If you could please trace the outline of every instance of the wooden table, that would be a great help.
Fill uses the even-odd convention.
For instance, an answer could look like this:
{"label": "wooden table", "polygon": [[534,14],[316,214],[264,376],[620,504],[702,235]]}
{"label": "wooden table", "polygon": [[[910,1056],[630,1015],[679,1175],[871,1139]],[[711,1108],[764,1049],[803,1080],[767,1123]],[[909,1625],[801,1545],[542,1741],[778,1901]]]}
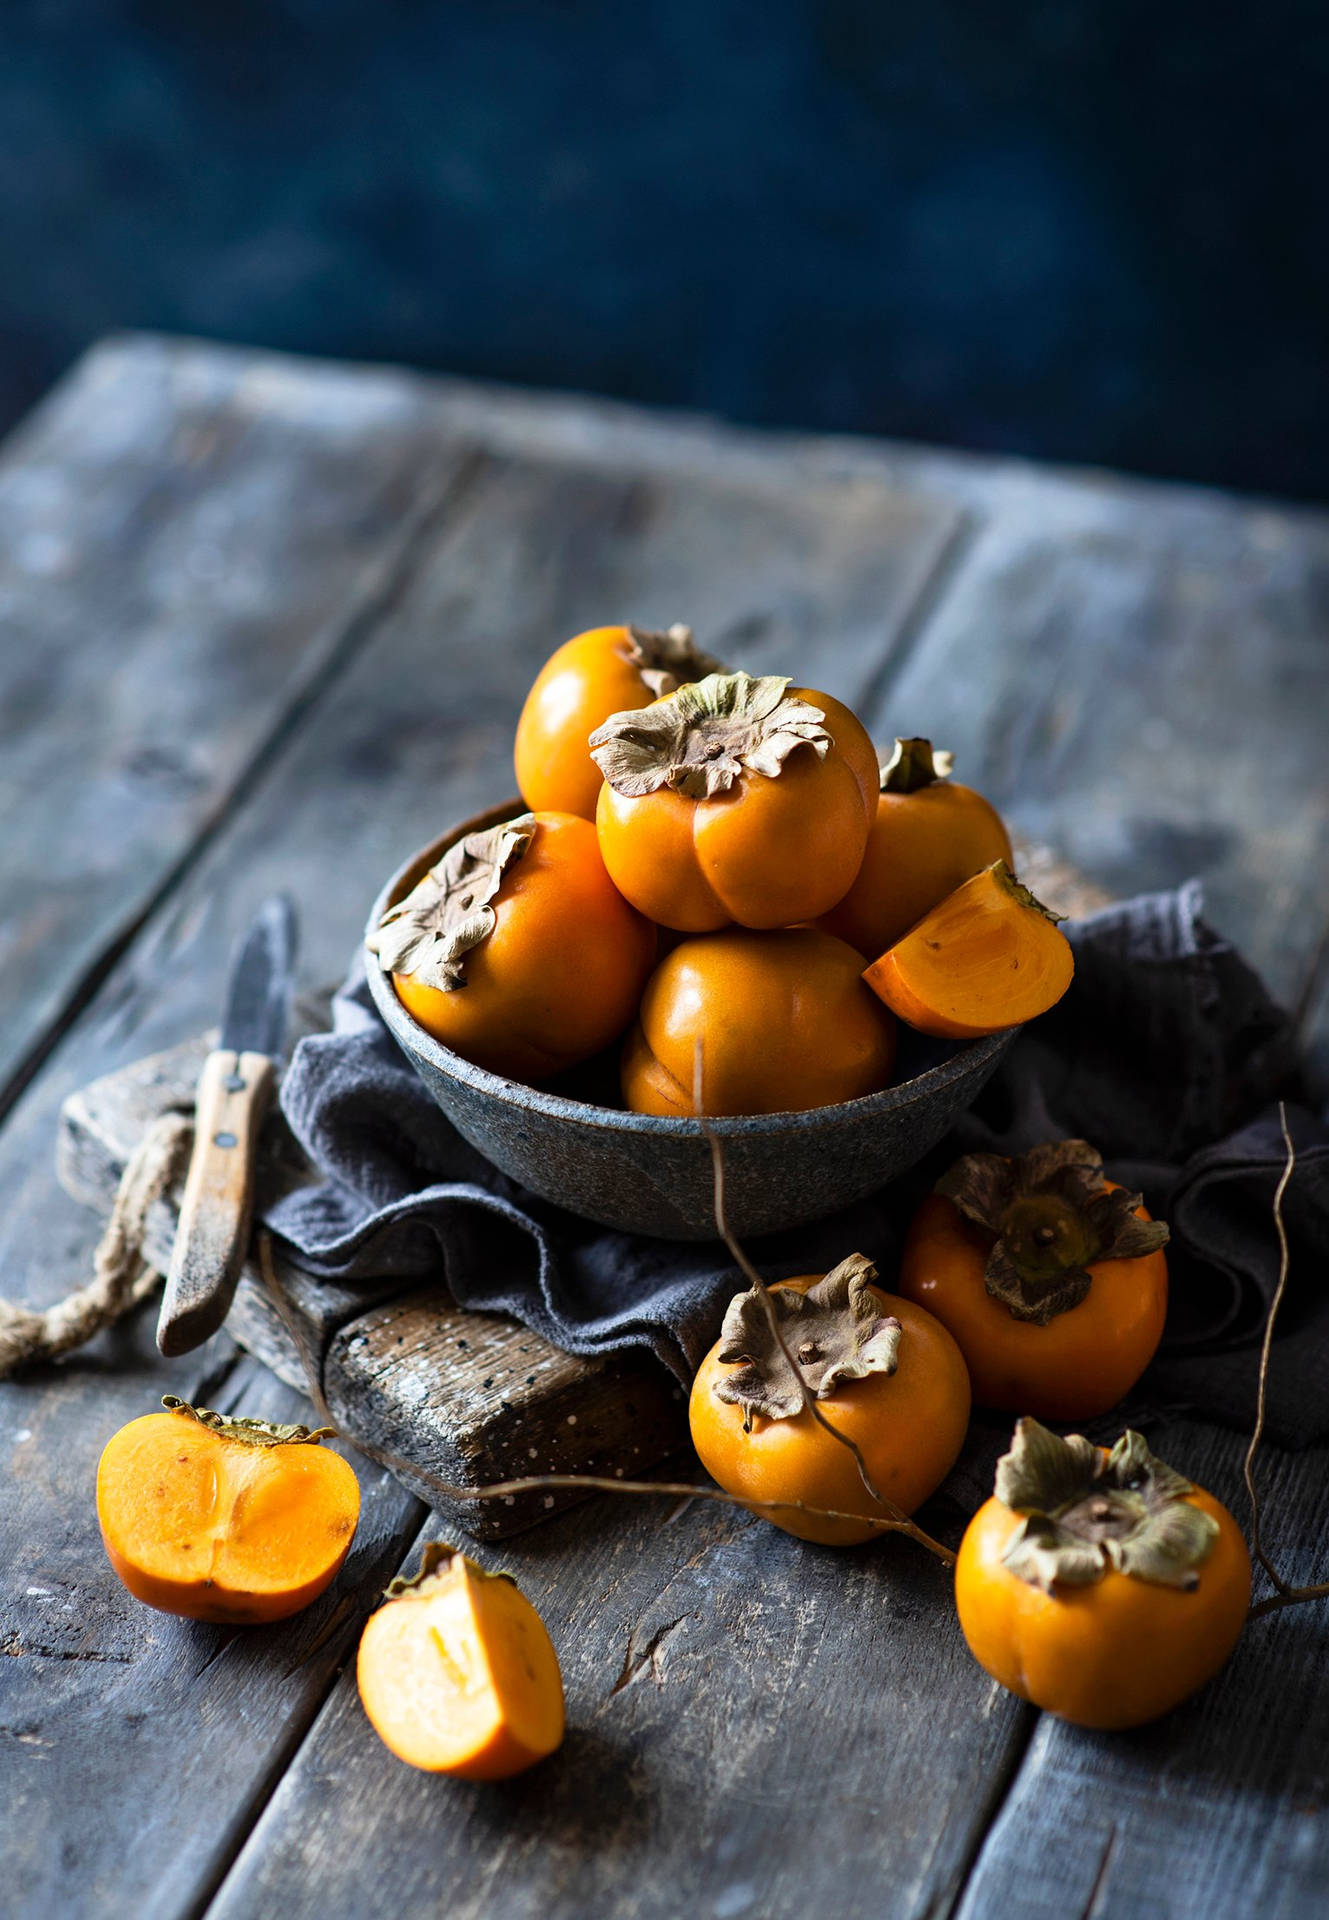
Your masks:
{"label": "wooden table", "polygon": [[[1015,822],[1116,893],[1204,875],[1211,912],[1325,1040],[1325,670],[1329,518],[1266,504],[875,443],[764,437],[604,405],[133,337],[94,350],[9,444],[0,474],[0,1292],[44,1304],[85,1278],[97,1224],[59,1192],[51,1159],[57,1111],[71,1088],[214,1020],[230,941],[266,891],[287,886],[301,906],[306,984],[338,975],[380,878],[439,827],[507,790],[509,737],[524,687],[555,642],[605,618],[692,622],[705,643],[763,670],[798,673],[855,702],[877,733],[931,733]],[[393,1761],[365,1724],[347,1663],[371,1596],[432,1531],[423,1506],[363,1461],[364,1519],[349,1568],[324,1600],[282,1628],[229,1632],[146,1612],[123,1594],[100,1552],[91,1495],[104,1439],[163,1392],[290,1418],[301,1402],[222,1335],[186,1362],[159,1362],[147,1312],[58,1368],[2,1389],[0,1725],[6,1911],[46,1916],[237,1915],[664,1916],[1279,1916],[1323,1911],[1329,1868],[1329,1612],[1311,1606],[1254,1626],[1219,1681],[1156,1728],[1099,1738],[1043,1718],[989,1684],[962,1646],[942,1569],[904,1541],[837,1556],[722,1508],[599,1500],[486,1554],[515,1571],[548,1620],[565,1662],[571,1730],[557,1761],[496,1789],[431,1780]],[[1325,1456],[1269,1456],[1274,1551],[1294,1577],[1325,1576]],[[1178,1421],[1157,1444],[1242,1512],[1237,1437]]]}

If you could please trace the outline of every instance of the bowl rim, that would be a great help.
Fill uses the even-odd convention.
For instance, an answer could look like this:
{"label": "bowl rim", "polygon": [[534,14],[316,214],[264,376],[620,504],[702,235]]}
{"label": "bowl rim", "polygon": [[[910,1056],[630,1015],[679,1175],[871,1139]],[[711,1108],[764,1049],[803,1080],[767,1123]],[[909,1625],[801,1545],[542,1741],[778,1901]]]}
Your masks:
{"label": "bowl rim", "polygon": [[518,795],[460,821],[402,863],[379,891],[366,922],[361,951],[371,995],[391,1033],[408,1057],[418,1053],[437,1072],[511,1108],[528,1110],[598,1131],[695,1140],[713,1133],[723,1138],[794,1133],[812,1128],[852,1127],[876,1116],[904,1109],[934,1095],[962,1073],[996,1062],[1020,1030],[1018,1026],[958,1044],[958,1050],[932,1068],[877,1092],[827,1106],[754,1115],[706,1116],[705,1129],[697,1118],[648,1115],[598,1105],[501,1076],[470,1062],[428,1033],[400,1002],[389,976],[363,944],[389,907],[398,902],[451,845],[468,833],[486,829],[531,810]]}

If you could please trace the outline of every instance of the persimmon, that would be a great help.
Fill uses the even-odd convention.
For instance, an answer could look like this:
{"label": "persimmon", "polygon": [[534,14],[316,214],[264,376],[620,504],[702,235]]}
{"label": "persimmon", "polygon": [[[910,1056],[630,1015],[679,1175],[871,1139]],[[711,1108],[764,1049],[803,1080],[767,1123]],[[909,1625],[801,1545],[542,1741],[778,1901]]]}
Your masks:
{"label": "persimmon", "polygon": [[949,778],[953,756],[938,750],[925,738],[897,739],[890,759],[880,768],[880,790],[860,872],[844,898],[818,924],[869,956],[877,956],[893,945],[934,906],[970,878],[998,860],[1011,863],[1013,856],[1007,831],[998,813],[980,793]]}
{"label": "persimmon", "polygon": [[622,1032],[635,1012],[656,952],[656,929],[619,895],[606,873],[592,824],[566,813],[525,814],[465,837],[450,847],[405,899],[390,908],[367,942],[412,1018],[446,1046],[492,1072],[523,1080],[546,1078],[609,1046]]}
{"label": "persimmon", "polygon": [[631,1111],[676,1116],[693,1114],[697,1041],[702,1043],[702,1094],[706,1113],[723,1115],[798,1111],[838,1103],[888,1086],[896,1053],[896,1022],[861,983],[861,955],[815,928],[793,928],[763,932],[731,930],[684,939],[667,954],[646,984],[637,1021],[624,1045],[621,1078],[624,1100]]}
{"label": "persimmon", "polygon": [[329,1586],[346,1558],[358,1523],[360,1500],[357,1478],[347,1461],[318,1443],[332,1431],[229,1417],[167,1396],[163,1411],[136,1418],[110,1438],[99,1460],[96,1500],[103,1541],[112,1566],[130,1594],[160,1611],[218,1623],[253,1624],[275,1621],[303,1609]]}
{"label": "persimmon", "polygon": [[391,1583],[384,1604],[368,1621],[359,1644],[357,1686],[368,1718],[387,1747],[409,1766],[475,1780],[504,1779],[535,1764],[560,1746],[566,1722],[560,1664],[542,1619],[508,1574],[490,1574],[448,1545],[429,1543],[418,1575]]}
{"label": "persimmon", "polygon": [[1106,1730],[1132,1727],[1155,1719],[1191,1695],[1220,1669],[1239,1637],[1250,1598],[1250,1560],[1241,1532],[1225,1506],[1153,1456],[1140,1434],[1127,1431],[1109,1453],[1076,1434],[1064,1440],[1026,1418],[1018,1423],[1012,1449],[998,1464],[995,1494],[976,1514],[964,1534],[956,1567],[956,1603],[961,1626],[973,1656],[1001,1685],[1032,1704],[1082,1726]]}
{"label": "persimmon", "polygon": [[571,812],[593,821],[602,775],[590,756],[589,735],[613,714],[642,707],[688,682],[723,669],[718,661],[696,648],[689,627],[676,625],[661,633],[627,625],[599,627],[575,636],[557,649],[537,677],[525,701],[516,729],[515,768],[519,791],[530,810]]}
{"label": "persimmon", "polygon": [[863,973],[868,986],[909,1026],[931,1036],[956,1039],[975,1038],[1017,1026],[1049,1010],[1067,991],[1075,970],[1072,950],[1053,914],[1016,880],[1003,860],[999,860],[948,895]]}
{"label": "persimmon", "polygon": [[[876,1268],[862,1254],[851,1255],[825,1276],[806,1275],[767,1288],[784,1343],[826,1418],[859,1447],[874,1489],[901,1512],[910,1515],[945,1478],[963,1445],[970,1407],[969,1383],[960,1351],[941,1323],[913,1302],[889,1295],[876,1285]],[[795,1501],[864,1519],[831,1519],[799,1511],[762,1515],[790,1534],[827,1545],[856,1545],[877,1535],[871,1516],[883,1517],[883,1509],[867,1490],[852,1452],[813,1418],[755,1288],[730,1301],[719,1339],[696,1371],[689,1404],[690,1430],[699,1459],[721,1488],[740,1499]]]}
{"label": "persimmon", "polygon": [[713,674],[641,709],[614,714],[591,737],[593,756],[605,776],[595,815],[605,864],[619,891],[652,920],[682,932],[704,932],[734,923],[758,930],[815,919],[843,897],[859,870],[876,801],[877,762],[868,734],[846,706],[815,689],[791,688],[786,677]]}
{"label": "persimmon", "polygon": [[1167,1226],[1151,1219],[1140,1198],[1105,1177],[1099,1152],[1084,1141],[1068,1140],[1035,1148],[1021,1157],[974,1154],[957,1161],[918,1208],[905,1240],[898,1282],[901,1293],[923,1305],[947,1326],[964,1354],[978,1405],[1065,1421],[1093,1419],[1119,1403],[1153,1358],[1163,1332],[1168,1297]]}

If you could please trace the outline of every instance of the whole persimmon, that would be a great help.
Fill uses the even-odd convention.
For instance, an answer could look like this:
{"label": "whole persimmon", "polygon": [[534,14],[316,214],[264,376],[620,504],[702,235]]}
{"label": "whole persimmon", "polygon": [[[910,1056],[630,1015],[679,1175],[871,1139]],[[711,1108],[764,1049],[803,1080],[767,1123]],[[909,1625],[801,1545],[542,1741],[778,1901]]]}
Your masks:
{"label": "whole persimmon", "polygon": [[605,776],[595,813],[605,865],[623,895],[655,922],[682,932],[704,932],[730,924],[764,930],[818,918],[847,893],[861,865],[876,801],[878,773],[875,750],[859,720],[841,703],[813,689],[791,688],[786,677],[713,674],[641,709],[613,714],[590,738],[594,758]]}
{"label": "whole persimmon", "polygon": [[569,813],[525,814],[455,842],[406,897],[388,910],[367,943],[411,1017],[443,1044],[491,1072],[522,1080],[546,1079],[612,1044],[632,1018],[656,954],[656,929],[620,896],[604,870],[593,825]]}
{"label": "whole persimmon", "polygon": [[957,1161],[919,1208],[906,1235],[898,1282],[901,1293],[923,1305],[947,1326],[964,1353],[978,1405],[1064,1421],[1092,1419],[1116,1406],[1141,1376],[1160,1343],[1167,1309],[1166,1224],[1152,1220],[1136,1195],[1105,1178],[1099,1153],[1085,1141],[1069,1140],[1040,1146],[1020,1157],[974,1154]]}
{"label": "whole persimmon", "polygon": [[515,767],[519,791],[531,810],[572,812],[593,821],[602,775],[590,756],[589,735],[613,714],[642,707],[684,684],[721,669],[719,662],[695,647],[690,628],[677,624],[660,633],[628,625],[598,627],[573,637],[557,649],[538,675],[525,701],[516,729]]}
{"label": "whole persimmon", "polygon": [[964,882],[998,860],[1011,864],[1013,857],[1008,834],[999,814],[980,793],[949,778],[953,756],[938,750],[926,738],[896,739],[893,755],[880,769],[880,791],[861,869],[846,895],[818,924],[872,958],[892,946],[931,909]]}
{"label": "whole persimmon", "polygon": [[730,930],[684,939],[666,955],[645,986],[637,1021],[624,1047],[621,1078],[625,1102],[631,1111],[674,1116],[693,1114],[698,1041],[701,1045],[703,1111],[709,1114],[746,1114],[807,1110],[877,1092],[889,1084],[896,1050],[896,1022],[860,981],[861,957],[843,943],[813,928],[794,928],[764,932]]}
{"label": "whole persimmon", "polygon": [[1084,1727],[1109,1730],[1138,1726],[1158,1717],[1194,1693],[1223,1665],[1240,1635],[1250,1600],[1250,1560],[1241,1532],[1226,1507],[1154,1456],[1139,1433],[1126,1432],[1109,1453],[1076,1434],[1065,1440],[1024,1418],[997,1470],[995,1495],[976,1513],[963,1538],[956,1567],[956,1602],[960,1624],[973,1656],[1002,1686],[1036,1706]]}
{"label": "whole persimmon", "polygon": [[826,1419],[859,1447],[871,1483],[888,1508],[869,1494],[851,1451],[813,1418],[755,1288],[734,1297],[726,1313],[720,1338],[697,1369],[688,1413],[693,1442],[702,1464],[722,1488],[741,1499],[794,1502],[860,1518],[829,1518],[791,1508],[762,1516],[795,1536],[829,1545],[860,1544],[881,1532],[872,1519],[912,1513],[945,1478],[963,1445],[970,1407],[969,1384],[960,1351],[941,1324],[914,1303],[890,1296],[874,1284],[877,1270],[862,1254],[853,1254],[825,1276],[807,1275],[766,1289],[784,1343]]}

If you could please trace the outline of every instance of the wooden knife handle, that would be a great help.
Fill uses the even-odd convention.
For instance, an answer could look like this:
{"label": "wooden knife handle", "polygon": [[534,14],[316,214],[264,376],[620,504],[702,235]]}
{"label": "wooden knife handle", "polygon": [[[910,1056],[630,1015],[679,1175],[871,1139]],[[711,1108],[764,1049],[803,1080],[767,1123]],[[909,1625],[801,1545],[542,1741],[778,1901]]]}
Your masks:
{"label": "wooden knife handle", "polygon": [[257,1139],[274,1085],[274,1062],[264,1054],[218,1050],[207,1056],[198,1084],[195,1119],[195,1138],[157,1330],[157,1344],[162,1354],[172,1358],[196,1348],[222,1325],[230,1306],[248,1246],[253,1210]]}

